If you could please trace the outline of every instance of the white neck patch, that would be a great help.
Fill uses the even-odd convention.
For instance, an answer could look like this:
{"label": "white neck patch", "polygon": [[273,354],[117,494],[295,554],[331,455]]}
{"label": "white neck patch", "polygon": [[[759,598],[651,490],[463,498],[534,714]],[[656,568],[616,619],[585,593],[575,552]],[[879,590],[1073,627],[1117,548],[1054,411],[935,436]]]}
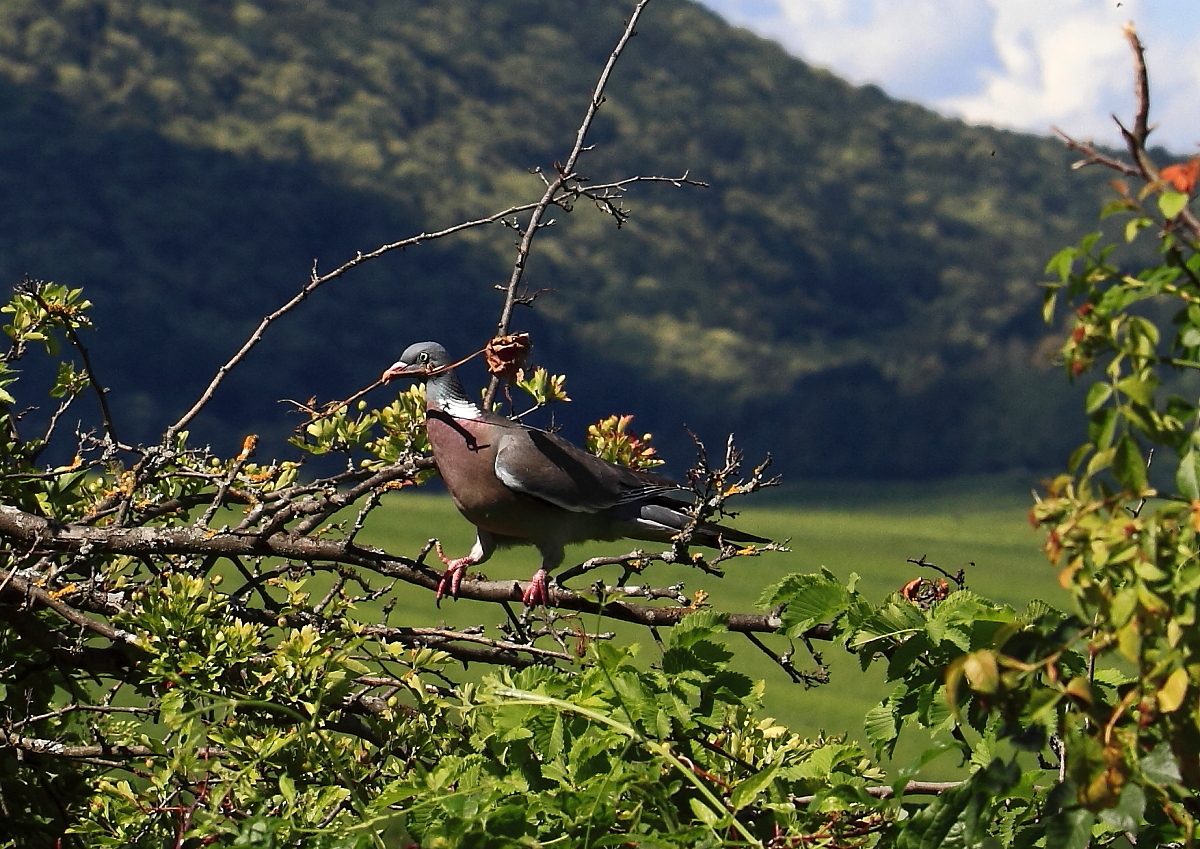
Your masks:
{"label": "white neck patch", "polygon": [[472,420],[480,418],[482,410],[474,404],[470,402],[452,398],[441,402],[441,407],[442,411],[454,418]]}

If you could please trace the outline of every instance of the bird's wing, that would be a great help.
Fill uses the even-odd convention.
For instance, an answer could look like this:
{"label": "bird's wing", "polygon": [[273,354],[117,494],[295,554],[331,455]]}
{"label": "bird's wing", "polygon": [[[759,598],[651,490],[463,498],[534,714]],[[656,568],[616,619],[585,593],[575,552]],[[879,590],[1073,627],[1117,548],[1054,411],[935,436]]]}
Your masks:
{"label": "bird's wing", "polygon": [[683,491],[682,487],[669,479],[606,462],[550,433],[530,428],[505,429],[500,436],[495,461],[496,476],[510,489],[541,499],[571,512],[599,512],[620,505]]}

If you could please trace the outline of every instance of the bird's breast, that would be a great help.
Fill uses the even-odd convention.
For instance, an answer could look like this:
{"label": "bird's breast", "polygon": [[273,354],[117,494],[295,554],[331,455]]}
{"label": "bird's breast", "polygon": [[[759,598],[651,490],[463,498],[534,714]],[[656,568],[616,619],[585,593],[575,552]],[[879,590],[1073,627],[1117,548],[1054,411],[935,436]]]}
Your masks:
{"label": "bird's breast", "polygon": [[542,500],[511,489],[500,480],[495,470],[499,426],[484,421],[456,419],[442,411],[429,410],[426,422],[427,433],[439,472],[459,511],[476,526],[510,539],[527,541],[536,544],[549,538],[564,543],[596,538],[599,534],[593,526],[600,520],[592,515],[571,513]]}
{"label": "bird's breast", "polygon": [[511,499],[513,495],[495,475],[495,436],[486,423],[468,419],[457,419],[441,411],[431,410],[427,413],[426,426],[427,434],[440,475],[460,510],[465,513],[485,511]]}

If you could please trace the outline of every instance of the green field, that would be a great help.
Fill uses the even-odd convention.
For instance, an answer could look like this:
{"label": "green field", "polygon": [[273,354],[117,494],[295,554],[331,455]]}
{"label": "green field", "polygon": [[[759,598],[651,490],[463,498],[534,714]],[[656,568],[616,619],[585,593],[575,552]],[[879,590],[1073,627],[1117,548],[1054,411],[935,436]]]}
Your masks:
{"label": "green field", "polygon": [[[723,579],[657,563],[645,574],[657,586],[684,580],[687,593],[704,588],[714,609],[752,612],[761,589],[791,572],[810,572],[825,567],[843,580],[856,572],[861,578],[859,589],[877,601],[915,577],[937,575],[905,561],[922,556],[951,572],[965,566],[969,589],[1018,607],[1037,597],[1061,608],[1066,602],[1040,549],[1040,538],[1027,521],[1034,481],[984,479],[925,485],[800,485],[769,495],[764,506],[744,510],[737,527],[778,540],[789,539],[790,552],[734,561]],[[768,711],[802,734],[843,731],[862,741],[861,720],[867,709],[889,693],[880,668],[862,674],[857,659],[836,645],[820,645],[833,671],[831,684],[807,690],[793,683],[747,641],[737,637],[730,642],[739,653],[739,668],[754,677],[766,679]],[[371,518],[361,540],[401,554],[416,554],[429,536],[439,536],[449,554],[465,554],[474,538],[472,527],[456,513],[447,495],[405,492],[390,498]],[[430,595],[413,589],[408,606],[398,606],[390,621],[397,624],[496,625],[503,616],[496,606],[466,601],[446,602],[438,610]],[[537,565],[537,553],[529,547],[501,552],[482,569],[489,577],[527,579]],[[568,564],[599,553],[621,553],[636,546],[617,543],[574,548],[568,552]],[[649,635],[584,617],[587,630],[613,630],[649,645]],[[776,651],[786,650],[786,640],[771,640]],[[799,646],[797,665],[804,669],[804,648]],[[594,574],[579,580],[591,584]]]}

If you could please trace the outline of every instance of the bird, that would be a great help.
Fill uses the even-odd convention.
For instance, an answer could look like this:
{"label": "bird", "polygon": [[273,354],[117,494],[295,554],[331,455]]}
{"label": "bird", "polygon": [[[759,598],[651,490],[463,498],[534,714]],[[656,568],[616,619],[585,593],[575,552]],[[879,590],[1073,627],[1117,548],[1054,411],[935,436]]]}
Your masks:
{"label": "bird", "polygon": [[[626,538],[668,543],[688,526],[689,489],[665,477],[605,461],[555,434],[481,408],[467,394],[453,368],[455,364],[443,346],[434,342],[412,343],[382,375],[383,383],[399,378],[426,378],[426,433],[436,467],[459,512],[477,529],[476,541],[467,556],[449,559],[438,546],[438,554],[446,568],[435,595],[456,597],[466,569],[486,562],[497,548],[532,544],[541,555],[541,563],[522,596],[526,606],[549,605],[548,575],[563,562],[567,544]],[[730,543],[766,543],[770,540],[705,521],[693,529],[691,542],[714,548]]]}

